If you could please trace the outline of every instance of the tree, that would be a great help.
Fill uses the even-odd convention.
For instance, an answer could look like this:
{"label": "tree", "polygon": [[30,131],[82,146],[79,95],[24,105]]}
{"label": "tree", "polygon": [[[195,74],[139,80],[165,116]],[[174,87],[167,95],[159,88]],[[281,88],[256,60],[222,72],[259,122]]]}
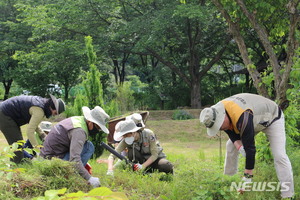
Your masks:
{"label": "tree", "polygon": [[4,87],[5,91],[4,95],[4,99],[7,99],[9,96],[10,89],[14,79],[15,75],[15,70],[19,64],[12,57],[17,50],[27,50],[31,48],[33,44],[27,40],[31,35],[31,27],[17,20],[19,12],[14,6],[17,1],[13,0],[12,1],[4,0],[0,2],[0,27],[1,25],[0,32],[0,80]]}
{"label": "tree", "polygon": [[169,4],[164,5],[162,10],[157,11],[155,17],[145,26],[155,25],[150,30],[155,33],[143,37],[150,41],[146,43],[145,47],[148,53],[149,53],[166,66],[187,85],[190,91],[190,106],[193,108],[201,108],[201,89],[200,84],[201,80],[207,72],[214,65],[219,62],[229,44],[230,39],[227,35],[223,25],[216,16],[217,14],[213,8],[208,4],[201,5],[197,2],[192,2],[184,5],[173,4]]}
{"label": "tree", "polygon": [[[97,58],[95,53],[93,49],[92,41],[92,37],[88,36],[85,39],[87,52],[88,62],[90,66],[90,70],[87,72],[85,77],[83,81],[83,84],[87,98],[88,102],[90,108],[94,108],[96,106],[104,107],[104,101],[102,85],[100,80],[101,76],[101,74],[97,68],[95,64],[96,64]],[[103,132],[99,134],[94,135],[96,136],[91,137],[91,140],[95,146],[95,157],[99,157],[103,152],[104,148],[100,146],[101,141],[104,141],[107,135]]]}
{"label": "tree", "polygon": [[[249,2],[242,0],[236,0],[233,5],[232,1],[222,0],[213,0],[213,2],[222,14],[228,24],[229,30],[237,44],[245,66],[246,66],[254,82],[254,84],[260,94],[266,97],[275,99],[284,110],[288,105],[288,101],[286,96],[286,92],[289,86],[289,78],[291,70],[293,66],[293,60],[296,55],[296,52],[299,46],[299,38],[297,39],[296,33],[298,32],[299,26],[299,0],[285,0],[279,1],[275,4],[271,1],[255,1]],[[268,63],[272,70],[274,86],[271,90],[273,94],[267,91],[273,86],[264,84],[262,76],[254,65],[251,59],[251,53],[248,52],[247,45],[243,36],[244,29],[251,28],[257,35],[265,51],[264,53],[268,55]]]}
{"label": "tree", "polygon": [[64,86],[65,96],[65,100],[68,101],[68,92],[72,86],[76,85],[78,81],[80,75],[81,69],[84,64],[83,51],[81,47],[82,45],[78,42],[70,40],[66,40],[61,42],[51,40],[40,44],[34,49],[30,53],[22,52],[17,52],[13,57],[19,61],[18,73],[23,75],[16,77],[16,80],[19,85],[37,95],[45,96],[48,92],[47,90],[50,84],[61,84]]}
{"label": "tree", "polygon": [[88,100],[89,103],[89,107],[102,106],[102,108],[104,104],[103,95],[103,91],[101,81],[100,82],[101,74],[95,65],[96,63],[96,55],[93,49],[92,40],[91,36],[86,36],[88,37],[85,37],[87,53],[89,66],[90,66],[90,70],[86,73],[86,76],[83,82],[83,83]]}

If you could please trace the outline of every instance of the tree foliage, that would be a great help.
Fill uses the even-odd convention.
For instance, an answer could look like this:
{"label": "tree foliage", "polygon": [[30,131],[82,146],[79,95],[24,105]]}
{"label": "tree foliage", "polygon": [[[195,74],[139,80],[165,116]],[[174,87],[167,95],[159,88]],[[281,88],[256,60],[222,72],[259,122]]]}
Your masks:
{"label": "tree foliage", "polygon": [[[287,1],[283,0],[278,2],[275,4],[270,1],[253,1],[235,0],[235,2],[224,0],[213,0],[213,2],[222,14],[228,24],[229,30],[236,42],[243,59],[244,64],[247,68],[254,82],[255,86],[260,94],[267,97],[276,99],[283,109],[288,106],[287,94],[286,93],[289,86],[289,79],[293,64],[293,60],[296,55],[296,52],[299,46],[299,40],[296,35],[299,24],[299,15],[298,11],[299,1]],[[272,73],[274,77],[274,85],[266,85],[262,80],[262,76],[258,71],[251,58],[251,53],[248,49],[243,34],[248,31],[252,31],[257,37],[265,51],[264,52],[268,58],[267,63],[272,69]],[[272,87],[272,94],[268,94],[268,87]]]}

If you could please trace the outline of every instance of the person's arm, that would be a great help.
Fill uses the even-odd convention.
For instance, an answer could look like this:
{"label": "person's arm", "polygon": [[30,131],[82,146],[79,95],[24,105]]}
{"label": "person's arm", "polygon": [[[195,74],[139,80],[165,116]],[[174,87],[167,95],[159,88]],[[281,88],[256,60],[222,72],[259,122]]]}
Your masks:
{"label": "person's arm", "polygon": [[35,132],[38,127],[40,123],[43,119],[45,115],[45,114],[42,108],[36,106],[32,106],[29,110],[29,112],[31,116],[31,118],[27,127],[27,136],[29,140],[33,147],[39,145],[38,141],[36,140],[34,132]]}
{"label": "person's arm", "polygon": [[[115,155],[111,154],[110,154],[108,158],[108,171],[113,171],[113,166],[114,160],[116,157]],[[120,153],[128,146],[123,139],[118,145],[115,150],[116,150],[116,152]]]}
{"label": "person's arm", "polygon": [[81,158],[81,153],[83,149],[83,147],[87,139],[87,137],[85,131],[81,128],[75,128],[77,129],[72,129],[68,134],[71,142],[70,145],[70,151],[69,149],[70,156],[69,160],[70,162],[74,162],[79,173],[84,179],[89,180],[91,176],[88,172],[83,165]]}
{"label": "person's arm", "polygon": [[150,150],[151,156],[142,164],[142,168],[144,169],[152,164],[158,157],[158,150],[156,142],[157,142],[156,138],[153,132],[151,132],[150,135],[150,141],[149,146],[150,144]]}
{"label": "person's arm", "polygon": [[[255,164],[255,158],[256,150],[254,137],[255,135],[254,131],[253,118],[253,114],[246,111],[240,118],[238,122],[242,130],[241,134],[242,134],[241,138],[246,154],[246,159],[245,170],[244,172],[249,174],[252,175]],[[245,114],[249,116],[246,117],[247,120],[248,121],[244,122],[244,116]]]}
{"label": "person's arm", "polygon": [[237,134],[232,130],[225,130],[225,131],[229,137],[229,138],[232,142],[233,143],[237,142],[235,141],[240,141],[241,140],[240,135],[241,134]]}

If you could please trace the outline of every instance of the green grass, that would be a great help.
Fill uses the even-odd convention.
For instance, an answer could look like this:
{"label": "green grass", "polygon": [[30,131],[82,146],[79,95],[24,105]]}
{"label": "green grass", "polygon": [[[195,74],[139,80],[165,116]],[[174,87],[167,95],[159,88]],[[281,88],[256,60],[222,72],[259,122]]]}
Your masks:
{"label": "green grass", "polygon": [[[154,173],[150,175],[146,175],[128,170],[115,170],[114,177],[106,176],[107,164],[99,164],[94,160],[88,161],[92,166],[93,176],[99,177],[101,181],[101,185],[110,188],[112,191],[123,192],[132,200],[144,200],[165,199],[169,200],[198,199],[242,199],[246,200],[251,199],[280,199],[280,192],[247,192],[241,195],[234,191],[230,191],[231,182],[238,182],[241,180],[244,164],[244,158],[240,158],[239,173],[233,176],[229,176],[223,175],[223,163],[225,155],[225,145],[228,137],[222,132],[221,149],[222,156],[220,153],[220,138],[210,138],[206,136],[205,128],[201,127],[198,119],[192,119],[183,121],[167,120],[159,120],[161,121],[149,120],[146,126],[155,132],[160,141],[169,160],[174,164],[174,175],[166,181],[159,181],[163,174],[159,173]],[[269,164],[258,162],[256,164],[254,181],[277,181],[276,175],[273,163]],[[295,184],[296,198],[300,198],[299,194],[300,184],[300,168],[299,164],[300,160],[300,149],[293,149],[288,151],[293,167]],[[0,189],[1,197],[6,194],[7,199],[13,199],[12,192],[8,192]],[[28,182],[33,182],[41,176],[36,174],[33,177],[27,177]],[[65,187],[73,186],[73,190],[78,190],[75,184],[66,183]],[[101,158],[106,159],[109,153],[105,151]],[[57,184],[62,187],[63,182],[56,183],[52,180],[51,184]],[[48,185],[43,185],[42,189],[49,189]],[[30,200],[30,196],[21,198]],[[79,181],[84,182],[79,176]],[[62,179],[59,176],[58,180]],[[59,186],[55,185],[53,187]]]}

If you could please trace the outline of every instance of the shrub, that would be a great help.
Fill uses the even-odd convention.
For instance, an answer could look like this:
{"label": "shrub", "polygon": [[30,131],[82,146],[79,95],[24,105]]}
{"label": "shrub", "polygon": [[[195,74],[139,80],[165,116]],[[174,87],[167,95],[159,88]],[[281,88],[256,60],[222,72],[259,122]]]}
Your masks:
{"label": "shrub", "polygon": [[184,110],[177,110],[173,113],[172,118],[174,120],[183,120],[192,119],[194,118],[191,114]]}

